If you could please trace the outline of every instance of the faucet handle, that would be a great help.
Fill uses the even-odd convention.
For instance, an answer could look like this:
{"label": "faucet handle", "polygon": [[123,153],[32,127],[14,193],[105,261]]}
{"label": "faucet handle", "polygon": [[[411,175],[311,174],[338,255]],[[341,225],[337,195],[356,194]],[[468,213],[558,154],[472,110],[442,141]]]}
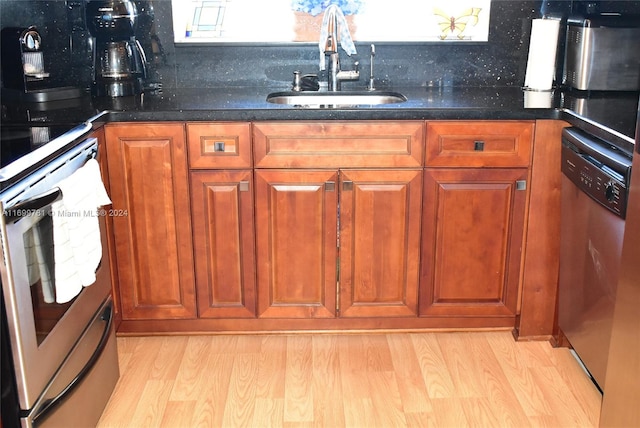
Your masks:
{"label": "faucet handle", "polygon": [[301,80],[302,80],[300,71],[297,70],[293,72],[294,76],[292,86],[292,91],[301,91]]}
{"label": "faucet handle", "polygon": [[372,91],[376,90],[375,89],[374,67],[374,58],[376,53],[375,50],[375,45],[371,43],[370,48],[371,48],[370,55],[370,72],[369,85],[367,86],[367,90]]}

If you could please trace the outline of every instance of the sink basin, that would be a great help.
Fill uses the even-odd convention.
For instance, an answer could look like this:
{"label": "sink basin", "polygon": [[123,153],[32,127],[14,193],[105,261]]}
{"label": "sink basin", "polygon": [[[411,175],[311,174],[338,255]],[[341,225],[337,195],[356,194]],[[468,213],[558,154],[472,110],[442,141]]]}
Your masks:
{"label": "sink basin", "polygon": [[400,93],[388,91],[349,91],[337,92],[285,91],[272,93],[267,96],[267,101],[271,103],[299,106],[343,106],[366,105],[374,105],[400,103],[407,101],[406,97]]}

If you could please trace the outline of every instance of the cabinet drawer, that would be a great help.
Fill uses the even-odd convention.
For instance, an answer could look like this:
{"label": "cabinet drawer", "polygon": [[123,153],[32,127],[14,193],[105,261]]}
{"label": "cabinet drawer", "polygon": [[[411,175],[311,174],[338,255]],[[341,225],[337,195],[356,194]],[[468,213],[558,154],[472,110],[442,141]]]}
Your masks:
{"label": "cabinet drawer", "polygon": [[525,167],[529,166],[531,154],[532,141],[534,126],[533,122],[495,121],[462,122],[457,121],[436,121],[427,123],[427,142],[425,160],[426,166],[495,167]]}
{"label": "cabinet drawer", "polygon": [[402,122],[392,121],[366,121],[358,122],[259,122],[253,124],[255,166],[259,168],[362,167],[422,167],[424,140],[424,123],[417,121]]}
{"label": "cabinet drawer", "polygon": [[189,167],[193,169],[211,169],[222,168],[226,169],[251,167],[250,123],[225,122],[215,123],[187,123],[187,133],[189,156]]}

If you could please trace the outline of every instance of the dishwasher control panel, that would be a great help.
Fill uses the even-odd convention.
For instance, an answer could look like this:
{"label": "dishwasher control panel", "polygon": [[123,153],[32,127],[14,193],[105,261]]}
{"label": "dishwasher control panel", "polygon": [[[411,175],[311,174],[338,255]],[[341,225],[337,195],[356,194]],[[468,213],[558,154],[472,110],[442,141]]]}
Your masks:
{"label": "dishwasher control panel", "polygon": [[623,217],[626,210],[627,190],[623,183],[609,175],[599,167],[567,147],[563,147],[562,162],[562,171],[576,186],[602,205],[617,214]]}
{"label": "dishwasher control panel", "polygon": [[562,164],[561,168],[564,175],[572,181],[578,188],[600,204],[622,218],[625,218],[628,193],[628,180],[630,176],[631,160],[621,155],[615,149],[580,131],[568,128],[563,131],[562,152]]}

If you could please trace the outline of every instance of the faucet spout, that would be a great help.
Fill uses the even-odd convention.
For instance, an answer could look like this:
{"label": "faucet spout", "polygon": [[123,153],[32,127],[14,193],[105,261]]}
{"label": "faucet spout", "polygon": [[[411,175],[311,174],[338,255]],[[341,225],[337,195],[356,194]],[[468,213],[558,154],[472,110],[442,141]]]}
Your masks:
{"label": "faucet spout", "polygon": [[[346,48],[342,41],[338,39],[341,33],[348,35],[348,41],[351,46],[352,52],[346,51],[350,54],[355,52],[355,48],[350,38],[349,31],[344,15],[338,5],[332,4],[325,11],[323,22],[323,27],[321,33],[321,48],[324,47],[323,51],[325,56],[329,58],[329,66],[327,74],[328,88],[329,91],[339,91],[341,88],[341,82],[345,80],[359,80],[358,62],[355,63],[355,70],[340,70],[340,61],[338,49],[339,44]],[[322,42],[323,35],[326,35],[326,40],[323,47]],[[339,25],[345,26],[344,30],[339,31]]]}
{"label": "faucet spout", "polygon": [[327,38],[325,46],[325,54],[338,53],[338,45],[337,16],[335,10],[338,6],[332,5],[327,9],[326,13],[328,14],[327,21]]}

